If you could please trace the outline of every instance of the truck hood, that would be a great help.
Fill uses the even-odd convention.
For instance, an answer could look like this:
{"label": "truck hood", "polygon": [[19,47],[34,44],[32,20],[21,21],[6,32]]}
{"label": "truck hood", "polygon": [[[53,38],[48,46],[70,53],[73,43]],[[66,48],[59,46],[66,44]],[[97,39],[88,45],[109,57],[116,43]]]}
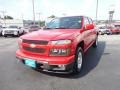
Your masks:
{"label": "truck hood", "polygon": [[53,40],[68,39],[73,39],[78,35],[80,34],[80,29],[56,29],[52,30],[41,30],[30,33],[22,36],[21,38],[31,40],[47,40],[48,41]]}

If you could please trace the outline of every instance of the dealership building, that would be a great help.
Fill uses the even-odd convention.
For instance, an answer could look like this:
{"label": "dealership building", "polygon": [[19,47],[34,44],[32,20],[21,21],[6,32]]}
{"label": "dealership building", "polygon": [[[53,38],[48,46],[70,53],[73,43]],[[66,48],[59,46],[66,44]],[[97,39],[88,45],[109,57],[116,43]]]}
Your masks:
{"label": "dealership building", "polygon": [[21,27],[25,26],[24,25],[23,20],[17,19],[3,19],[5,20],[1,19],[0,20],[0,25],[7,27],[7,26],[14,25]]}

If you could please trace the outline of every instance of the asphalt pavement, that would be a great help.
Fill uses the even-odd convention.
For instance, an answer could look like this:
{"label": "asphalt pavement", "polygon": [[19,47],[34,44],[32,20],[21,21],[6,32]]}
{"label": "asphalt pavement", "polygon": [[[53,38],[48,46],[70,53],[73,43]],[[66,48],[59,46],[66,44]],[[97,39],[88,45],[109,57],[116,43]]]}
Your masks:
{"label": "asphalt pavement", "polygon": [[3,38],[5,37],[0,37],[0,90],[120,90],[120,35],[103,35],[99,36],[99,44],[97,48],[98,49],[95,49],[91,47],[85,54],[85,59],[83,68],[80,74],[76,75],[70,74],[71,75],[57,74],[43,72],[39,72],[34,70],[29,67],[26,66],[19,62],[18,61],[15,57],[15,53],[18,47],[17,43],[17,39],[19,38],[11,37]]}

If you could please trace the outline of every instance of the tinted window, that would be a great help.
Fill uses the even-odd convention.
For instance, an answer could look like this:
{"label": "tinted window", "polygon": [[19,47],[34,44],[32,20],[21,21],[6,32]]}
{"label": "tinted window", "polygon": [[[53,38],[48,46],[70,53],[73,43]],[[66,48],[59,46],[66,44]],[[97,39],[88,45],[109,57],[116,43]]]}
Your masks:
{"label": "tinted window", "polygon": [[55,29],[61,29],[59,28],[66,29],[77,29],[81,28],[82,24],[81,19],[82,21],[82,17],[78,16],[73,16],[75,17],[68,17],[56,18],[52,20],[50,21],[52,22],[47,23],[46,28],[52,29],[50,28]]}
{"label": "tinted window", "polygon": [[92,24],[93,24],[92,18],[91,20],[89,17],[89,23]]}
{"label": "tinted window", "polygon": [[18,28],[18,26],[9,26],[9,28]]}
{"label": "tinted window", "polygon": [[84,25],[90,24],[89,23],[88,18],[85,17],[84,20]]}

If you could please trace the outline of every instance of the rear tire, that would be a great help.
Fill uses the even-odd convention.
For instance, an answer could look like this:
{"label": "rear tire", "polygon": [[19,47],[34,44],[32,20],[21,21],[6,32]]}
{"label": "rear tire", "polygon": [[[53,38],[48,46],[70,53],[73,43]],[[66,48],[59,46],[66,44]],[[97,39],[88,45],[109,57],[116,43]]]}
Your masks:
{"label": "rear tire", "polygon": [[83,61],[83,51],[81,47],[78,47],[76,52],[74,65],[73,68],[73,73],[77,74],[81,72]]}

